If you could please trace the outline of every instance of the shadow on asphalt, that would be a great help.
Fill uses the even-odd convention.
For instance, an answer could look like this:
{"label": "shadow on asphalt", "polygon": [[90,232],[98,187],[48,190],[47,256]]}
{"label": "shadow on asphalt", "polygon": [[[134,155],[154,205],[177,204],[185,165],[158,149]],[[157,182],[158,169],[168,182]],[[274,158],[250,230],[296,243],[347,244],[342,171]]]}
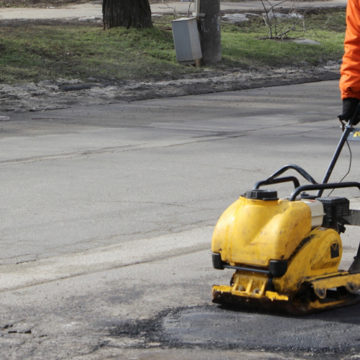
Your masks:
{"label": "shadow on asphalt", "polygon": [[328,321],[342,323],[347,323],[351,324],[360,325],[360,304],[354,304],[356,305],[346,306],[341,308],[328,310],[318,313],[316,313],[304,316],[304,318],[314,319],[318,319],[324,321]]}
{"label": "shadow on asphalt", "polygon": [[316,320],[336,322],[343,323],[347,323],[356,325],[360,325],[360,302],[358,303],[341,307],[329,309],[317,312],[310,313],[306,314],[292,314],[287,312],[286,309],[283,309],[279,306],[273,309],[264,309],[252,307],[245,307],[214,305],[217,309],[227,312],[242,313],[273,316],[303,320]]}

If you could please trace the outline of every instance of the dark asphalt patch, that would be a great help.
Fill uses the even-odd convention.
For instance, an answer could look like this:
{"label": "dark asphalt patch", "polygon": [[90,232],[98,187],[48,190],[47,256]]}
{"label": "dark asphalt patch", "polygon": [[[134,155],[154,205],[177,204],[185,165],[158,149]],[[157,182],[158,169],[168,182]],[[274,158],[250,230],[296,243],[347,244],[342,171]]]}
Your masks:
{"label": "dark asphalt patch", "polygon": [[112,328],[109,335],[114,336],[143,339],[141,347],[148,347],[148,344],[158,343],[161,347],[184,348],[228,349],[261,350],[285,353],[308,355],[312,358],[332,358],[338,354],[344,355],[359,354],[360,350],[360,305],[352,306],[311,315],[296,317],[277,315],[267,313],[245,312],[224,309],[215,305],[197,307],[181,308],[164,312],[151,319],[132,321],[120,324]]}

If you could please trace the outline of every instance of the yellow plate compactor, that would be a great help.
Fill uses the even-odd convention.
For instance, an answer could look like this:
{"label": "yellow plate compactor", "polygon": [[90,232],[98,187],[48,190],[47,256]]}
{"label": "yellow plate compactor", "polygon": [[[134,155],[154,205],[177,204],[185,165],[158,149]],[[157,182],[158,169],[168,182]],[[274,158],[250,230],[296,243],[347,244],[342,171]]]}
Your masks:
{"label": "yellow plate compactor", "polygon": [[[318,183],[303,169],[296,165],[287,165],[268,178],[255,184],[254,189],[247,192],[226,209],[218,221],[213,234],[212,243],[212,258],[214,268],[219,269],[229,268],[235,270],[229,285],[214,285],[212,290],[213,302],[225,305],[238,305],[248,307],[277,309],[293,313],[305,313],[353,303],[359,300],[360,280],[360,246],[352,264],[348,270],[338,270],[342,255],[342,241],[339,234],[345,231],[345,225],[360,225],[360,211],[349,209],[349,199],[342,197],[323,196],[323,190],[354,187],[360,189],[360,182],[351,182],[329,183],[329,178],[342,149],[347,140],[355,140],[360,131],[349,123],[344,128],[341,138],[322,183]],[[294,190],[289,198],[279,199],[276,191],[260,189],[261,187],[290,181],[294,186]],[[308,184],[301,186],[297,176],[283,176],[287,170],[293,170],[306,179]]]}

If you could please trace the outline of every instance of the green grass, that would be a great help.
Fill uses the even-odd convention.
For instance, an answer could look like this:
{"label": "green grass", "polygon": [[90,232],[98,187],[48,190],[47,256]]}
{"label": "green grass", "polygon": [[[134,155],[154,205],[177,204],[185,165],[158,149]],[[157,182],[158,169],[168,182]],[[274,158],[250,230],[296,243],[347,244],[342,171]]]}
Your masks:
{"label": "green grass", "polygon": [[[236,66],[244,66],[255,67],[268,66],[272,67],[285,66],[320,65],[332,60],[337,61],[341,59],[343,52],[343,44],[345,28],[345,11],[331,11],[329,12],[320,12],[306,15],[304,22],[299,20],[296,25],[296,29],[288,34],[289,39],[279,40],[273,40],[267,39],[268,35],[268,28],[264,26],[262,20],[255,17],[250,21],[239,26],[229,25],[223,26],[223,33],[222,42],[224,62]],[[296,44],[292,40],[296,38],[314,40],[320,43],[320,45],[312,45]],[[279,27],[286,29],[293,25],[295,21],[286,21],[279,24]]]}
{"label": "green grass", "polygon": [[[0,0],[0,8],[3,7],[43,7],[54,6],[58,7],[65,6],[70,4],[74,4],[87,3],[92,2],[100,4],[102,0]],[[161,0],[149,0],[150,4],[152,3],[161,2]]]}
{"label": "green grass", "polygon": [[3,7],[38,7],[59,6],[65,6],[67,5],[76,3],[76,4],[95,1],[97,0],[0,0],[0,8]]}
{"label": "green grass", "polygon": [[24,27],[0,27],[0,82],[37,81],[45,79],[55,79],[61,77],[86,79],[90,77],[102,80],[112,80],[153,78],[161,78],[164,72],[186,73],[189,69],[176,63],[172,42],[171,32],[161,30],[157,28],[142,30],[118,28],[104,31],[100,27],[90,26],[50,26],[31,25]]}
{"label": "green grass", "polygon": [[[117,28],[105,31],[98,25],[38,25],[34,24],[6,26],[0,26],[0,83],[11,83],[58,79],[59,78],[106,81],[120,82],[124,80],[155,79],[169,79],[201,74],[205,69],[177,64],[169,19],[163,18],[156,23],[153,29],[133,29]],[[330,60],[339,61],[342,55],[345,24],[344,11],[334,11],[309,15],[306,19],[306,33],[300,24],[297,30],[289,34],[292,36],[311,39],[321,42],[319,46],[309,45],[299,45],[289,41],[264,40],[268,31],[260,19],[256,18],[239,26],[223,24],[222,32],[223,61],[211,70],[243,68],[254,68],[289,66],[320,65]]]}

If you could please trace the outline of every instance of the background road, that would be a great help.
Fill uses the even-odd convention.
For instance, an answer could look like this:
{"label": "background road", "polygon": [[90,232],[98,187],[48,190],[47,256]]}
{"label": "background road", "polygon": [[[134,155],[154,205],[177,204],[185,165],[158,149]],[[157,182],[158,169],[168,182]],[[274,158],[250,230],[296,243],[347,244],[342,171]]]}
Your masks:
{"label": "background road", "polygon": [[[86,3],[84,4],[73,4],[60,8],[0,8],[0,20],[10,20],[21,19],[26,20],[72,19],[89,20],[102,19],[102,4]],[[190,15],[195,11],[194,7],[194,3],[176,1],[170,2],[151,4],[151,10],[153,15]],[[293,1],[285,1],[281,3],[282,9],[290,8],[289,9],[328,8],[344,8],[346,5],[346,0],[327,0],[311,1],[301,1],[295,5]],[[263,7],[260,2],[251,0],[246,1],[232,2],[221,2],[221,12],[228,13],[252,11],[263,11]]]}
{"label": "background road", "polygon": [[[1,240],[0,245],[0,347],[3,358],[92,359],[119,358],[146,359],[221,359],[246,358],[251,359],[324,357],[335,358],[340,350],[344,358],[358,354],[358,340],[344,333],[356,334],[359,330],[360,307],[295,321],[280,316],[223,312],[210,303],[210,287],[215,282],[227,283],[232,274],[211,269],[210,244],[213,226],[224,208],[255,183],[287,163],[297,163],[320,181],[341,133],[335,116],[341,111],[337,82],[329,82],[144,101],[34,113],[12,114],[10,120],[0,123]],[[344,235],[345,263],[349,263],[357,244],[356,232],[352,229]],[[349,166],[349,152],[345,150],[332,179],[339,181]],[[359,179],[360,170],[357,164],[360,148],[353,143],[353,165],[348,180]],[[243,329],[252,323],[252,331],[233,338],[220,329]],[[288,336],[273,337],[274,324],[278,325]],[[354,190],[347,193],[356,206],[358,193]],[[292,189],[283,187],[280,194],[287,195]]]}

